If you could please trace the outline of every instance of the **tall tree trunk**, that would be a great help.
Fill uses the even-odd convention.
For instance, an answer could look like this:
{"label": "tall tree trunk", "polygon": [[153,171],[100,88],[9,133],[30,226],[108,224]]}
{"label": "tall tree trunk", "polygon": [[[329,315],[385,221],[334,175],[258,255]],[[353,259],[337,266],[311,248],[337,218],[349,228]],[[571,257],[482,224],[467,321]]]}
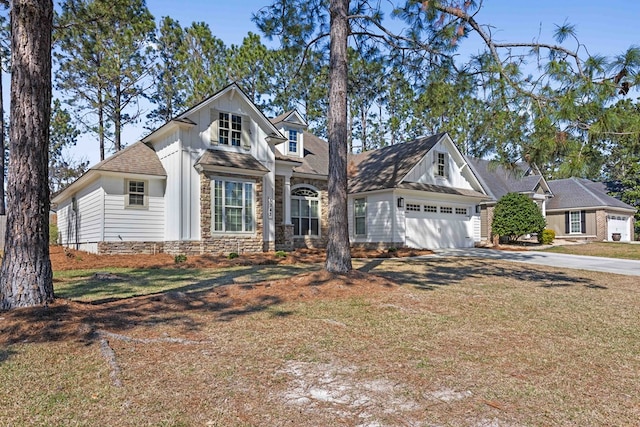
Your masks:
{"label": "tall tree trunk", "polygon": [[120,85],[118,84],[116,88],[114,115],[113,120],[114,120],[115,142],[115,150],[116,152],[120,151],[122,147],[121,143],[122,113],[121,104],[122,94]]}
{"label": "tall tree trunk", "polygon": [[4,62],[4,58],[0,57],[0,215],[6,215],[5,202],[5,192],[4,188],[5,180],[5,134],[4,109],[3,105],[4,99],[3,95],[2,72],[2,63]]}
{"label": "tall tree trunk", "polygon": [[52,271],[49,254],[49,222],[48,149],[51,102],[51,45],[53,6],[52,0],[13,0],[11,9],[12,47],[10,153],[7,199],[7,231],[0,275],[0,308],[5,309],[45,304],[54,300]]}
{"label": "tall tree trunk", "polygon": [[337,273],[349,272],[352,268],[349,242],[347,204],[347,106],[347,39],[349,34],[348,17],[349,0],[330,0],[330,78],[328,120],[329,160],[328,191],[328,219],[329,223],[327,253],[325,267],[327,271]]}
{"label": "tall tree trunk", "polygon": [[367,139],[367,111],[363,105],[361,108],[361,116],[362,138],[362,150],[363,152],[368,150]]}
{"label": "tall tree trunk", "polygon": [[104,103],[102,89],[98,89],[98,106],[97,104],[98,112],[98,135],[99,139],[100,161],[103,161],[105,158],[105,137],[104,114]]}

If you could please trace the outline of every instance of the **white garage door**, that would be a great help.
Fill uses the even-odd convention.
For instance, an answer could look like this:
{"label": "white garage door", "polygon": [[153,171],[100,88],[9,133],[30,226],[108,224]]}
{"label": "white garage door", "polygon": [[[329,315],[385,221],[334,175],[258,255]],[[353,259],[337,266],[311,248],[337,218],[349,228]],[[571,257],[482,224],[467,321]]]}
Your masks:
{"label": "white garage door", "polygon": [[405,206],[406,236],[406,245],[410,247],[434,249],[445,248],[456,248],[473,247],[472,224],[467,207],[457,207],[450,205],[440,205],[424,203],[408,202]]}
{"label": "white garage door", "polygon": [[621,237],[620,241],[630,241],[630,233],[629,216],[609,215],[607,223],[608,227],[607,240],[612,241],[612,233],[620,233]]}

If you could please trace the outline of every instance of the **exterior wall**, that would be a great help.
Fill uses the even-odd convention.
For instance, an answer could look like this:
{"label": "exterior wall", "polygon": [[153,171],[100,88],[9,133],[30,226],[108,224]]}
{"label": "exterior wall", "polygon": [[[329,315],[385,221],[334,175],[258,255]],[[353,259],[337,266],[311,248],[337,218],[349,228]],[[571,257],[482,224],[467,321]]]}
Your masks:
{"label": "exterior wall", "polygon": [[167,174],[165,192],[165,205],[180,208],[166,209],[164,215],[164,235],[167,240],[181,239],[181,229],[184,215],[182,202],[183,202],[182,172],[180,131],[176,129],[175,131],[165,134],[159,141],[153,143],[154,148]]}
{"label": "exterior wall", "polygon": [[147,206],[143,208],[129,208],[125,206],[126,193],[125,188],[125,177],[102,177],[102,183],[104,191],[104,234],[103,239],[95,239],[110,242],[156,242],[164,240],[165,218],[164,184],[163,179],[144,179],[148,184]]}
{"label": "exterior wall", "polygon": [[[264,199],[262,179],[260,178],[216,173],[211,175],[207,174],[201,175],[201,187],[200,198],[201,202],[200,223],[202,224],[201,237],[201,242],[194,242],[190,250],[197,251],[199,247],[200,253],[260,252],[266,250],[273,249],[264,246],[263,235],[263,201]],[[211,180],[213,176],[217,177],[238,178],[249,181],[255,182],[255,233],[239,234],[212,233],[211,190]]]}
{"label": "exterior wall", "polygon": [[304,184],[309,185],[315,188],[319,191],[320,205],[320,237],[314,237],[306,236],[304,237],[293,237],[294,247],[297,248],[323,248],[327,246],[328,232],[328,201],[327,180],[314,179],[295,177],[291,177],[291,185],[292,189],[295,185]]}
{"label": "exterior wall", "polygon": [[574,239],[583,240],[594,240],[599,239],[597,231],[596,212],[595,210],[586,210],[586,216],[585,221],[586,229],[586,233],[565,233],[565,211],[555,212],[551,212],[547,211],[546,220],[547,218],[547,228],[555,230],[556,238]]}
{"label": "exterior wall", "polygon": [[98,249],[92,247],[90,244],[101,240],[103,231],[103,208],[104,192],[101,186],[101,180],[97,179],[75,195],[77,209],[74,210],[71,197],[58,207],[57,223],[59,232],[59,238],[62,245],[74,248],[94,252]]}
{"label": "exterior wall", "polygon": [[[393,192],[388,192],[364,195],[349,196],[348,201],[348,212],[349,234],[352,244],[356,244],[365,243],[369,244],[373,243],[377,244],[381,242],[384,246],[385,242],[393,246],[404,242],[404,236],[394,240],[394,219],[396,219],[396,199]],[[354,217],[354,212],[353,207],[355,198],[366,198],[366,236],[355,236]]]}
{"label": "exterior wall", "polygon": [[[415,182],[438,185],[457,188],[482,191],[481,189],[473,187],[462,171],[462,163],[460,166],[454,161],[454,157],[451,153],[451,147],[448,141],[445,139],[436,144],[429,152],[406,177],[404,181],[411,182]],[[442,177],[436,176],[436,158],[438,152],[449,153],[446,157],[447,161],[447,177]]]}

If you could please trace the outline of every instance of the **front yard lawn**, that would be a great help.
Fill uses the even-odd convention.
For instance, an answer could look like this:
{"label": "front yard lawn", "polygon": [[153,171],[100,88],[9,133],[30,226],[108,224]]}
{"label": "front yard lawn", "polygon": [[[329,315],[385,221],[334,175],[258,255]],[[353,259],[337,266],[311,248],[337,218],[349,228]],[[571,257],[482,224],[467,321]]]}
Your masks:
{"label": "front yard lawn", "polygon": [[356,426],[392,426],[423,425],[459,426],[636,425],[640,415],[637,398],[640,394],[640,296],[637,277],[555,269],[480,259],[431,258],[407,260],[374,259],[355,262],[358,271],[346,276],[332,276],[312,266],[263,266],[222,269],[114,270],[118,278],[74,271],[57,276],[56,292],[74,300],[59,300],[46,308],[16,310],[0,314],[0,425],[169,426]]}
{"label": "front yard lawn", "polygon": [[566,245],[555,246],[545,250],[545,251],[552,252],[579,255],[596,256],[612,258],[616,258],[636,260],[640,260],[640,244],[636,244],[613,242],[591,242],[586,244]]}

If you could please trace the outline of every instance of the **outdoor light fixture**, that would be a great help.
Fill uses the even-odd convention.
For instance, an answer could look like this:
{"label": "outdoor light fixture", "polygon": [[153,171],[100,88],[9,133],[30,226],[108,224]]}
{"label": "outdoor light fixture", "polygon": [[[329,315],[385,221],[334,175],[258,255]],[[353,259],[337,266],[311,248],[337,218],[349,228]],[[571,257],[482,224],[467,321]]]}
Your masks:
{"label": "outdoor light fixture", "polygon": [[400,197],[397,200],[397,207],[399,208],[403,208],[404,206],[404,198]]}

